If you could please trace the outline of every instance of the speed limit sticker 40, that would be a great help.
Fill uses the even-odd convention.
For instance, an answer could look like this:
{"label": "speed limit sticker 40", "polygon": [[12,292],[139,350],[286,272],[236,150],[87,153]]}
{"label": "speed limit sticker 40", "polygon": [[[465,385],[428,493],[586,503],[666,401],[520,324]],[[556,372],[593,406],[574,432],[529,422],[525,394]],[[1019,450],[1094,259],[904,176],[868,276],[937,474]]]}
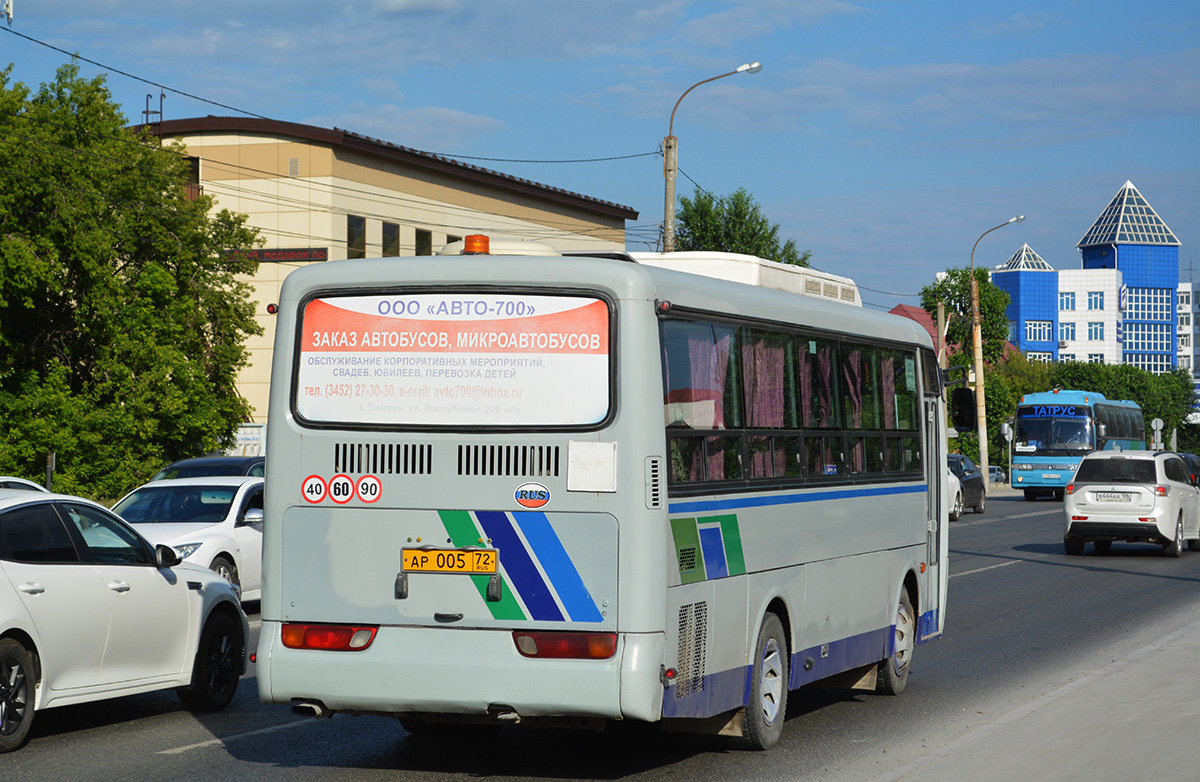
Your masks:
{"label": "speed limit sticker 40", "polygon": [[359,500],[365,503],[372,503],[377,501],[381,495],[381,481],[375,476],[369,474],[358,479],[357,486],[357,495]]}
{"label": "speed limit sticker 40", "polygon": [[302,495],[307,502],[315,504],[324,500],[328,492],[328,487],[323,477],[314,474],[306,478],[302,484]]}

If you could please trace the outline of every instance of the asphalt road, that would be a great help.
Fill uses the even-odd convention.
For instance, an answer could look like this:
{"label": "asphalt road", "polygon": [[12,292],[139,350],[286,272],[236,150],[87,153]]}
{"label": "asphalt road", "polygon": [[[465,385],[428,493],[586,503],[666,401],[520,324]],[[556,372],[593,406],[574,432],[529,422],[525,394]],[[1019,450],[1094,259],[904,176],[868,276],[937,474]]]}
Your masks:
{"label": "asphalt road", "polygon": [[[324,721],[293,717],[285,707],[259,705],[252,669],[228,710],[195,716],[182,707],[173,693],[156,693],[39,713],[27,746],[0,759],[0,778],[17,780],[221,780],[463,780],[467,779],[574,780],[881,780],[898,778],[931,753],[1001,720],[1009,714],[1200,619],[1200,552],[1185,552],[1181,559],[1162,558],[1158,547],[1117,543],[1108,555],[1064,556],[1061,543],[1061,502],[1026,502],[1010,491],[993,490],[985,514],[966,513],[951,528],[951,575],[946,637],[918,648],[907,690],[897,697],[842,691],[803,690],[793,694],[781,743],[767,754],[739,751],[711,738],[667,734],[630,726],[599,734],[507,728],[497,733],[462,732],[443,740],[408,736],[393,719],[340,716]],[[1065,723],[1044,738],[1050,755],[1071,763],[1074,726]],[[252,633],[257,639],[258,614],[251,613]]]}

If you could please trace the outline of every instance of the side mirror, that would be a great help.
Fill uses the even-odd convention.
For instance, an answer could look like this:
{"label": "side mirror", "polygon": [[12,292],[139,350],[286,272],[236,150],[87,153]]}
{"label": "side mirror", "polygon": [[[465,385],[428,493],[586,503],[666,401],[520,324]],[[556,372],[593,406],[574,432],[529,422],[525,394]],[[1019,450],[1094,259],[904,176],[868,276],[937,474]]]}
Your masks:
{"label": "side mirror", "polygon": [[240,524],[248,525],[259,524],[263,522],[265,517],[263,508],[251,508],[246,510]]}
{"label": "side mirror", "polygon": [[958,387],[951,390],[950,405],[950,412],[952,425],[958,432],[969,432],[977,428],[976,401],[972,390],[965,387]]}
{"label": "side mirror", "polygon": [[1097,423],[1097,434],[1099,438],[1103,439],[1107,437],[1107,429],[1106,424],[1102,423]]}
{"label": "side mirror", "polygon": [[162,544],[155,546],[155,557],[156,567],[161,569],[176,566],[180,564],[182,560],[174,549]]}

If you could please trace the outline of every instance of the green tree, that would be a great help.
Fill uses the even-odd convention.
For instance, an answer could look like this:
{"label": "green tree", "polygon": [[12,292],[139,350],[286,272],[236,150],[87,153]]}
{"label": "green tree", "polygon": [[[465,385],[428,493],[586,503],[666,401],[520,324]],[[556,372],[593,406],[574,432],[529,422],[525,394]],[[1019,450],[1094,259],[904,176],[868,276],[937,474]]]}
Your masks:
{"label": "green tree", "polygon": [[[956,352],[967,352],[967,365],[973,362],[973,344],[970,289],[971,268],[963,267],[948,270],[942,278],[920,290],[921,305],[936,321],[938,302],[944,302],[948,320],[946,334],[947,344],[958,347]],[[985,362],[994,362],[1001,357],[1008,337],[1008,322],[1006,312],[1010,299],[1007,293],[989,281],[987,270],[977,267],[974,271],[978,286],[982,354]]]}
{"label": "green tree", "polygon": [[782,246],[779,240],[779,226],[770,222],[753,197],[742,187],[729,196],[717,197],[696,187],[694,198],[681,196],[676,218],[676,251],[717,251],[747,254],[780,262],[806,267],[810,265],[811,251],[798,252],[795,241],[789,238]]}
{"label": "green tree", "polygon": [[1096,391],[1111,399],[1124,399],[1136,402],[1142,407],[1147,427],[1147,441],[1153,438],[1148,424],[1156,417],[1164,421],[1163,438],[1165,447],[1169,447],[1171,430],[1182,430],[1194,403],[1194,390],[1190,373],[1184,369],[1157,375],[1131,365],[1073,362],[1064,362],[1054,366],[1051,378],[1054,387]]}
{"label": "green tree", "polygon": [[56,488],[102,498],[115,498],[169,459],[211,451],[230,441],[235,427],[249,415],[247,403],[236,393],[235,374],[247,363],[246,336],[262,332],[254,319],[249,286],[237,277],[254,273],[257,264],[236,251],[256,246],[257,236],[242,216],[223,211],[210,220],[211,197],[188,198],[189,163],[178,146],[164,149],[152,135],[131,133],[101,78],[87,80],[70,63],[35,93],[21,83],[8,84],[12,66],[0,72],[0,471],[33,477],[43,474],[46,452],[57,452]]}

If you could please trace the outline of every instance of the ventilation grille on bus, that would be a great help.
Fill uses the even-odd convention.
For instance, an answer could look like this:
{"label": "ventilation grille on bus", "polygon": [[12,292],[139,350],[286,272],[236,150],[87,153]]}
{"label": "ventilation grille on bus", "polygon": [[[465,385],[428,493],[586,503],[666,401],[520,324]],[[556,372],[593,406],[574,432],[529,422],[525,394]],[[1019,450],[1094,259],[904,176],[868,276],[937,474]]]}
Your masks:
{"label": "ventilation grille on bus", "polygon": [[663,459],[659,457],[648,457],[645,462],[645,499],[647,509],[656,510],[663,508],[662,476],[663,470]]}
{"label": "ventilation grille on bus", "polygon": [[707,602],[698,602],[681,607],[679,613],[677,666],[677,676],[674,696],[678,699],[704,690],[704,679],[706,663],[707,613]]}
{"label": "ventilation grille on bus", "polygon": [[402,474],[425,475],[432,474],[432,444],[388,443],[341,443],[334,445],[334,472],[350,474]]}
{"label": "ventilation grille on bus", "polygon": [[458,474],[472,476],[558,477],[560,473],[560,446],[492,445],[458,445]]}

